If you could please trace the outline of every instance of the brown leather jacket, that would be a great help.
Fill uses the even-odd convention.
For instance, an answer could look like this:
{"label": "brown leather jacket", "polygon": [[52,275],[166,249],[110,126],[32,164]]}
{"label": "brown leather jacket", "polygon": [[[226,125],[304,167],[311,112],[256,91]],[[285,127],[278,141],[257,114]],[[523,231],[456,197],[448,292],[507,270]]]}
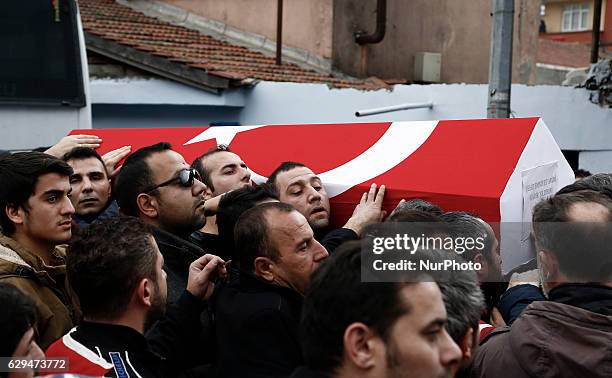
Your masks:
{"label": "brown leather jacket", "polygon": [[[513,324],[511,328],[498,329],[489,335],[475,357],[470,377],[510,377],[514,378],[531,377],[607,377],[612,377],[612,316],[609,311],[612,303],[608,294],[596,303],[599,313],[572,305],[551,301],[537,301],[528,306]],[[606,288],[594,288],[605,294]],[[588,292],[583,301],[588,302]],[[612,294],[612,289],[607,290]]]}
{"label": "brown leather jacket", "polygon": [[36,329],[41,347],[45,349],[53,342],[69,331],[81,316],[77,297],[69,286],[66,277],[65,254],[65,246],[57,246],[53,254],[53,260],[50,265],[46,265],[41,258],[21,246],[13,239],[4,235],[0,234],[0,282],[14,285],[34,300],[37,310],[37,320]]}

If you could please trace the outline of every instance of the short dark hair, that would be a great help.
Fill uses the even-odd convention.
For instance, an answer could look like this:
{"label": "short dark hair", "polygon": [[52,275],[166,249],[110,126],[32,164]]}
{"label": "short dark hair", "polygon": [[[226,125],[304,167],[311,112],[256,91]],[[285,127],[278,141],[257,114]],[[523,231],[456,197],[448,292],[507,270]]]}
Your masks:
{"label": "short dark hair", "polygon": [[197,170],[200,174],[202,178],[202,182],[212,191],[214,192],[214,185],[212,181],[211,174],[211,170],[207,168],[204,164],[204,160],[214,154],[221,152],[232,152],[228,146],[224,144],[219,144],[209,150],[197,158],[192,162],[191,167]]}
{"label": "short dark hair", "polygon": [[2,341],[0,344],[0,356],[12,356],[20,340],[28,329],[35,326],[36,320],[36,309],[33,300],[26,295],[13,285],[5,283],[0,283],[0,307],[3,309],[0,312],[0,335],[2,335]]}
{"label": "short dark hair", "polygon": [[266,183],[274,190],[278,193],[278,189],[276,185],[277,176],[281,173],[289,171],[295,168],[306,167],[303,163],[290,161],[285,161],[280,164],[270,175]]}
{"label": "short dark hair", "polygon": [[[567,275],[569,279],[587,280],[593,282],[600,282],[611,279],[612,271],[610,271],[612,260],[609,251],[611,233],[610,224],[612,220],[612,200],[604,194],[594,191],[583,190],[580,191],[556,195],[537,204],[533,211],[533,229],[537,246],[554,254],[557,259],[560,271]],[[596,203],[602,205],[608,210],[607,221],[603,223],[575,222],[570,219],[568,213],[571,207],[579,203]]]}
{"label": "short dark hair", "polygon": [[272,202],[258,205],[246,211],[239,217],[234,229],[234,242],[235,250],[240,268],[245,271],[252,272],[254,268],[254,262],[257,257],[267,257],[276,262],[279,257],[279,252],[272,243],[269,237],[269,226],[265,216],[271,211],[275,211],[283,213],[290,213],[295,210],[294,206],[279,202]]}
{"label": "short dark hair", "polygon": [[438,206],[432,203],[422,199],[416,198],[403,203],[398,210],[417,210],[427,212],[439,216],[443,214],[443,210]]}
{"label": "short dark hair", "polygon": [[468,249],[461,255],[467,262],[472,261],[478,253],[481,253],[486,260],[490,262],[493,257],[492,252],[494,237],[487,228],[484,220],[476,216],[466,212],[457,211],[455,212],[449,212],[445,213],[440,217],[443,221],[447,222],[450,236],[454,238],[465,238],[469,237],[473,239],[484,238],[484,247],[482,250],[477,248]]}
{"label": "short dark hair", "polygon": [[220,200],[216,217],[216,221],[218,229],[219,241],[220,249],[229,256],[233,256],[234,244],[234,228],[240,216],[247,210],[255,206],[262,201],[271,199],[278,200],[278,196],[265,184],[255,186],[247,186],[225,193]]}
{"label": "short dark hair", "polygon": [[585,178],[591,176],[592,174],[590,171],[582,169],[576,169],[574,172],[576,178]]}
{"label": "short dark hair", "polygon": [[556,194],[562,194],[574,192],[582,190],[591,190],[599,192],[612,191],[612,174],[605,173],[601,173],[586,177],[581,180],[568,185],[560,189]]}
{"label": "short dark hair", "polygon": [[148,278],[156,282],[156,268],[157,256],[151,229],[142,221],[134,217],[122,217],[93,223],[74,238],[70,244],[66,260],[67,277],[73,289],[79,298],[82,311],[84,316],[96,319],[114,319],[121,315],[132,296],[134,290],[143,278]]}
{"label": "short dark hair", "polygon": [[27,210],[27,201],[34,192],[39,177],[49,173],[56,173],[62,176],[69,176],[73,173],[73,169],[65,162],[53,156],[39,152],[18,152],[0,159],[0,224],[4,234],[11,236],[15,231],[15,227],[12,221],[8,217],[5,210],[7,206],[11,206],[22,207]]}
{"label": "short dark hair", "polygon": [[361,282],[361,245],[359,241],[343,243],[313,274],[311,283],[303,304],[300,331],[301,345],[306,366],[324,374],[331,374],[341,363],[344,349],[343,336],[347,327],[354,322],[361,322],[371,328],[386,342],[389,338],[391,328],[399,317],[410,312],[409,304],[402,300],[399,293],[409,283],[387,282]]}
{"label": "short dark hair", "polygon": [[[147,189],[155,185],[154,180],[153,173],[145,160],[156,153],[160,153],[172,149],[171,143],[165,142],[161,142],[156,144],[142,148],[136,151],[128,157],[114,180],[113,192],[119,206],[124,215],[138,216],[138,212],[137,197]],[[150,192],[155,194],[155,190]]]}
{"label": "short dark hair", "polygon": [[[469,328],[473,329],[476,336],[478,333],[479,325],[479,321],[485,306],[484,296],[482,291],[475,271],[455,269],[452,269],[447,272],[446,278],[438,282],[443,298],[447,312],[448,318],[446,329],[453,340],[459,345]],[[461,256],[449,250],[427,250],[427,257],[429,261],[434,262],[455,261],[460,264],[466,262]]]}
{"label": "short dark hair", "polygon": [[104,168],[105,173],[108,175],[105,164],[102,158],[95,149],[86,147],[76,147],[63,155],[62,160],[66,162],[70,160],[81,160],[91,158],[96,158],[101,163]]}
{"label": "short dark hair", "polygon": [[422,223],[431,222],[443,222],[441,218],[433,213],[420,210],[406,209],[402,207],[402,208],[395,209],[393,213],[384,221],[387,222],[424,222]]}

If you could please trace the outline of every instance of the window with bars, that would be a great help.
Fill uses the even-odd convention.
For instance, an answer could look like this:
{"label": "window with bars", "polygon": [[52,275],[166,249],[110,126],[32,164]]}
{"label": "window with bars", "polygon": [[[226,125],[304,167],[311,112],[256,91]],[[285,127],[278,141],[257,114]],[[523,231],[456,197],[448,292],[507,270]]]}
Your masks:
{"label": "window with bars", "polygon": [[589,3],[584,3],[582,4],[569,4],[565,6],[563,11],[562,30],[563,32],[578,31],[582,31],[587,30],[589,7]]}

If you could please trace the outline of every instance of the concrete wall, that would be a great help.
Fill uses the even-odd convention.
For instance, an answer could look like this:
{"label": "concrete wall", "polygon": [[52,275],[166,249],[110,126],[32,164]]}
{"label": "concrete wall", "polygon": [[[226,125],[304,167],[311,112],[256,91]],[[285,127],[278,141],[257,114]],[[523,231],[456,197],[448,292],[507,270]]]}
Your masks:
{"label": "concrete wall", "polygon": [[171,105],[164,104],[150,105],[139,105],[97,104],[92,107],[93,127],[97,129],[118,128],[162,128],[206,126],[214,122],[238,122],[240,118],[240,108],[209,106]]}
{"label": "concrete wall", "polygon": [[[387,0],[387,33],[382,43],[361,47],[354,42],[353,35],[358,29],[372,32],[375,28],[375,18],[376,0],[335,0],[334,5],[333,62],[340,70],[356,76],[368,76],[373,75],[385,78],[401,78],[413,80],[414,53],[425,51],[442,53],[441,81],[448,83],[486,83],[488,79],[488,60],[490,48],[491,0],[413,0],[409,1]],[[514,46],[513,81],[519,83],[535,83],[535,59],[539,20],[539,2],[531,0],[516,0]]]}
{"label": "concrete wall", "polygon": [[[283,25],[283,45],[304,49],[326,58],[331,58],[332,10],[332,0],[284,0]],[[277,10],[277,0],[164,0],[163,2],[179,7],[204,17],[222,22],[239,29],[258,34],[276,40]]]}
{"label": "concrete wall", "polygon": [[[160,81],[151,81],[148,85],[129,82],[117,82],[112,89],[117,95],[111,99],[107,94],[111,89],[106,82],[92,84],[94,128],[125,127],[169,127],[206,125],[210,122],[239,122],[243,125],[297,123],[325,123],[465,119],[486,118],[487,86],[459,84],[447,85],[423,85],[395,86],[392,91],[360,91],[352,89],[331,89],[321,84],[303,84],[262,82],[250,89],[239,89],[227,99],[210,99],[209,94],[196,98],[191,89],[175,83],[169,85]],[[612,162],[608,154],[612,152],[612,112],[589,102],[589,91],[569,87],[512,85],[512,110],[515,117],[542,117],[562,149],[580,151],[580,165],[595,172],[612,171],[612,167],[602,159]],[[435,108],[402,111],[365,117],[355,117],[355,111],[399,104],[432,101]],[[140,105],[136,97],[138,91],[158,94],[152,97],[144,94]],[[163,93],[152,87],[157,85],[166,89]],[[57,131],[57,137],[64,135]]]}
{"label": "concrete wall", "polygon": [[71,130],[79,128],[86,129],[91,127],[90,107],[82,108],[24,106],[8,106],[0,105],[0,149],[9,150],[20,150],[52,145],[57,142]]}
{"label": "concrete wall", "polygon": [[612,150],[606,151],[583,151],[579,153],[579,164],[580,168],[588,170],[593,173],[600,173],[604,172],[611,173],[612,171]]}
{"label": "concrete wall", "polygon": [[[262,82],[247,93],[245,100],[245,106],[240,115],[240,123],[245,124],[356,122],[460,119],[475,119],[486,118],[487,85],[468,85],[464,84],[442,85],[421,85],[395,86],[393,91],[364,92],[351,89],[340,90],[328,88],[324,85]],[[590,103],[588,90],[570,87],[512,85],[511,107],[514,117],[542,117],[562,149],[585,151],[612,150],[612,110]],[[435,108],[402,111],[365,117],[355,117],[355,111],[399,104],[432,101]]]}

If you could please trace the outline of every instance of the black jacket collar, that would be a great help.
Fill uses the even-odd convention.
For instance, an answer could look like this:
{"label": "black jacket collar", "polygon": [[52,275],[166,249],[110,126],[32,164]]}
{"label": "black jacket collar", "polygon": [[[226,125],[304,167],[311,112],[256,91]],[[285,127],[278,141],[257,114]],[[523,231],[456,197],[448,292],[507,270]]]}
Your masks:
{"label": "black jacket collar", "polygon": [[254,274],[240,270],[238,281],[239,281],[239,285],[243,290],[259,292],[268,291],[277,293],[284,298],[293,303],[301,305],[303,301],[303,295],[293,289],[286,287],[270,283],[260,278]]}
{"label": "black jacket collar", "polygon": [[149,351],[148,343],[144,335],[132,328],[127,326],[112,324],[82,321],[77,328],[77,332],[76,337],[95,342],[98,340],[106,340],[106,344],[111,344],[121,349],[134,351],[138,350],[143,351]]}
{"label": "black jacket collar", "polygon": [[604,315],[612,315],[612,288],[596,284],[583,284],[573,283],[571,284],[563,284],[551,290],[549,294],[549,299],[556,302],[574,306],[590,311]]}

